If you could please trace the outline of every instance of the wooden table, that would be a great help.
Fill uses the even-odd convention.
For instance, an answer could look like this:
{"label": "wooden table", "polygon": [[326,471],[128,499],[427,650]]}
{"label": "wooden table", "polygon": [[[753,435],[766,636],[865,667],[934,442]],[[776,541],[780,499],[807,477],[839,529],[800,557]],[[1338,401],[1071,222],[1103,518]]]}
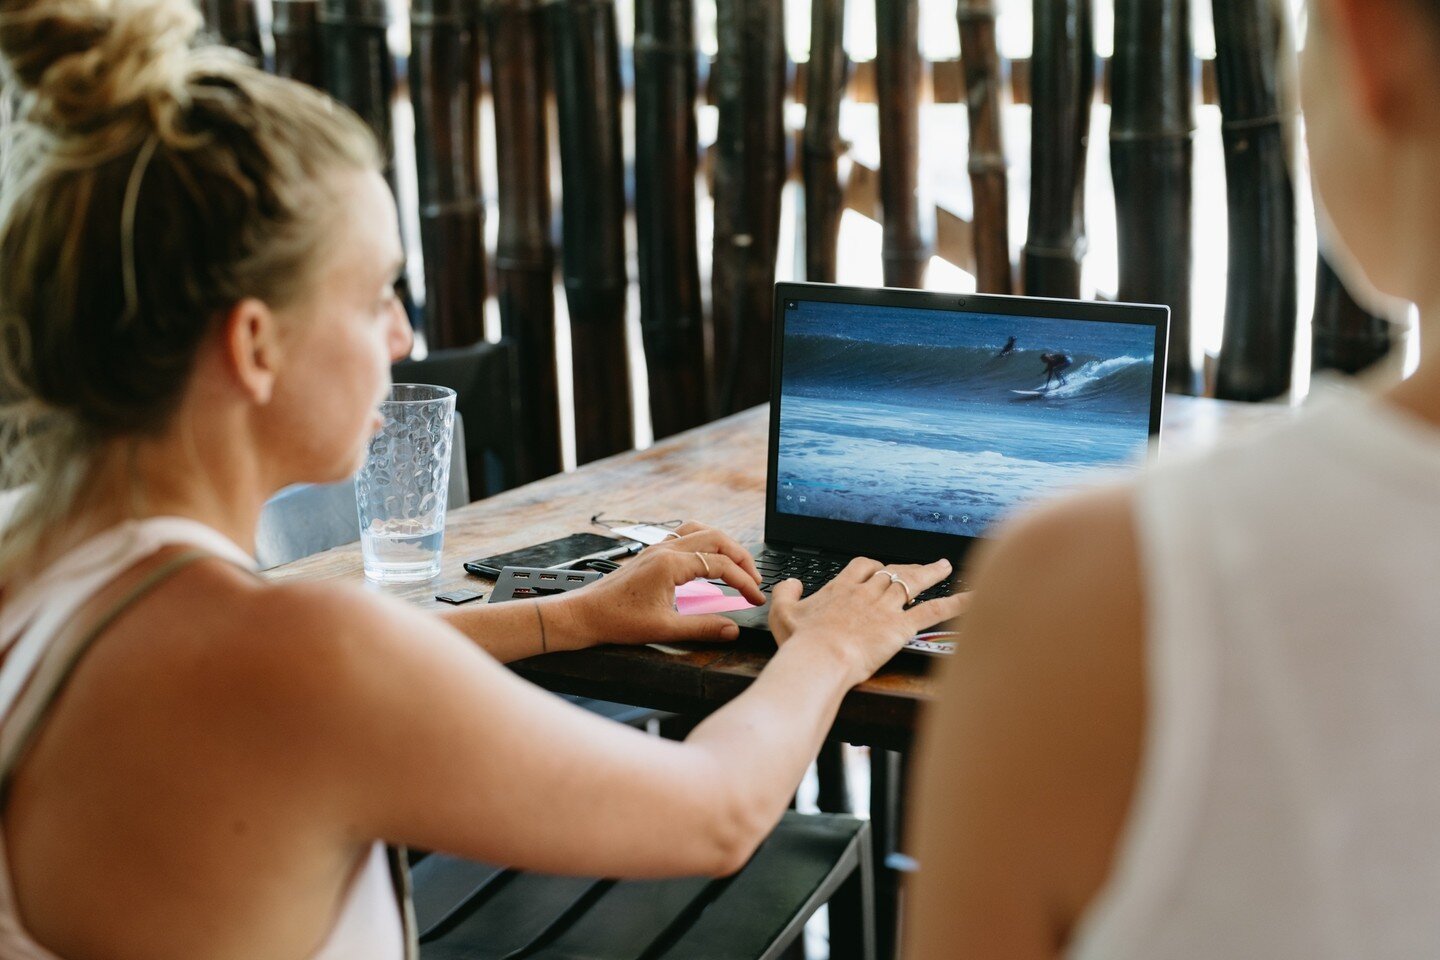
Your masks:
{"label": "wooden table", "polygon": [[[763,533],[767,407],[758,407],[666,440],[644,451],[632,451],[453,510],[448,517],[442,576],[425,583],[366,587],[400,596],[423,608],[441,609],[433,594],[464,587],[488,590],[488,584],[464,573],[461,562],[575,532],[602,529],[589,524],[593,514],[652,521],[684,517],[721,527],[745,545],[760,541]],[[747,687],[764,665],[774,646],[744,641],[733,644],[694,646],[679,654],[648,647],[602,647],[529,659],[512,665],[517,672],[549,690],[697,716],[706,715]],[[902,751],[909,749],[921,705],[930,697],[929,660],[905,653],[844,698],[832,736],[849,742]],[[1164,454],[1207,445],[1218,435],[1289,413],[1287,407],[1167,398]],[[359,543],[337,548],[270,571],[274,579],[363,581]]]}

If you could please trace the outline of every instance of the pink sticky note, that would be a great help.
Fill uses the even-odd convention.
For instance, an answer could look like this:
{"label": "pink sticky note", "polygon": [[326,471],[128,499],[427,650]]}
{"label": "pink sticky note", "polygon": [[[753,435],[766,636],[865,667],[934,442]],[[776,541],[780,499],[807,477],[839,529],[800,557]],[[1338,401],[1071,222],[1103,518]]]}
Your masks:
{"label": "pink sticky note", "polygon": [[748,609],[753,606],[742,596],[722,596],[706,597],[694,597],[677,599],[677,611],[683,615],[693,615],[719,613]]}
{"label": "pink sticky note", "polygon": [[712,597],[725,595],[719,586],[704,579],[696,579],[677,586],[675,594],[677,601],[683,598]]}
{"label": "pink sticky note", "polygon": [[697,615],[717,613],[748,609],[752,606],[743,596],[726,594],[720,586],[701,579],[697,579],[676,587],[676,609],[682,615]]}

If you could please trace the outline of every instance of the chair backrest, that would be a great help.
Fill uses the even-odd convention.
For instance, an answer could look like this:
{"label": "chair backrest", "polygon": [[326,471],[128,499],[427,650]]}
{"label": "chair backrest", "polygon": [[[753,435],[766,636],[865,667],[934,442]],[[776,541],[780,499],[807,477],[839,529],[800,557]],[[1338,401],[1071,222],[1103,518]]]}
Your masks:
{"label": "chair backrest", "polygon": [[400,361],[391,369],[394,382],[424,383],[449,387],[457,392],[457,420],[462,416],[466,424],[465,450],[470,494],[476,499],[506,490],[527,479],[526,468],[522,462],[516,426],[520,413],[516,392],[515,349],[509,340],[496,343],[482,341],[467,347],[433,351],[425,359]]}
{"label": "chair backrest", "polygon": [[[360,539],[354,477],[329,484],[301,484],[287,488],[268,501],[262,510],[256,532],[255,553],[259,567],[263,570]],[[456,413],[447,504],[452,508],[470,502],[463,417]]]}

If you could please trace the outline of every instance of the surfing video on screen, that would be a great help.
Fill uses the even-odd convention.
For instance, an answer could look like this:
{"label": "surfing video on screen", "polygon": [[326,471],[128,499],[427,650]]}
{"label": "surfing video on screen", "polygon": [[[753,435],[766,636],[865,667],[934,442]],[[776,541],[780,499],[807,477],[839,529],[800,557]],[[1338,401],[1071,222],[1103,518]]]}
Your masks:
{"label": "surfing video on screen", "polygon": [[1025,503],[1097,480],[1104,474],[1142,461],[1147,448],[1155,348],[1153,327],[1135,324],[1063,320],[804,301],[786,301],[775,498],[778,512],[973,537]]}

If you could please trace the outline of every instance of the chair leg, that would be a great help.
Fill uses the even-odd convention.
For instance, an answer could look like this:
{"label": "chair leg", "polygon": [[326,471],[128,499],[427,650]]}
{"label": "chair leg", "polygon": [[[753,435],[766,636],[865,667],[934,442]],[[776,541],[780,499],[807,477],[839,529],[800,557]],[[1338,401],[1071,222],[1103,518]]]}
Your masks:
{"label": "chair leg", "polygon": [[698,726],[700,721],[692,717],[677,715],[659,720],[659,735],[666,739],[680,741],[685,739]]}
{"label": "chair leg", "polygon": [[846,774],[844,745],[837,741],[825,741],[817,757],[818,798],[817,803],[820,810],[827,813],[854,814]]}
{"label": "chair leg", "polygon": [[805,938],[803,930],[784,950],[780,955],[779,960],[806,960]]}
{"label": "chair leg", "polygon": [[899,849],[902,795],[903,755],[893,751],[872,749],[870,754],[871,776],[871,818],[875,900],[876,956],[879,960],[894,960],[898,953],[899,897],[900,875],[886,863],[889,856]]}
{"label": "chair leg", "polygon": [[856,868],[829,901],[829,960],[876,960],[876,931],[874,869],[871,846],[863,844],[858,852],[859,856]]}

